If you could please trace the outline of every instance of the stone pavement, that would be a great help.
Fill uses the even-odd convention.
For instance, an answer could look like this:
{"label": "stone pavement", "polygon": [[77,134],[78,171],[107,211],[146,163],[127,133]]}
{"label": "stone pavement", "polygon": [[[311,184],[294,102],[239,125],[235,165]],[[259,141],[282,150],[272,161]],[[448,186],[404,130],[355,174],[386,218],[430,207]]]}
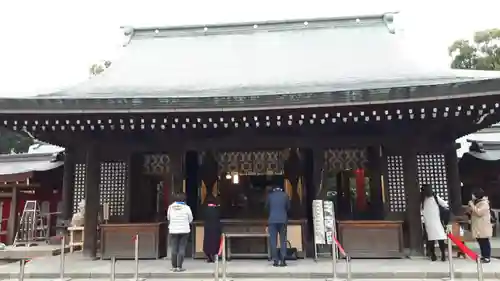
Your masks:
{"label": "stone pavement", "polygon": [[[352,261],[351,270],[353,279],[438,279],[448,277],[448,262],[434,262],[421,258],[414,259],[396,259],[388,260],[384,259],[368,260],[357,259]],[[228,279],[294,279],[322,279],[331,278],[332,265],[330,260],[326,259],[317,262],[307,259],[293,262],[289,262],[289,266],[284,268],[274,268],[266,260],[235,260],[228,262]],[[214,265],[205,263],[199,260],[186,260],[185,264],[186,272],[179,273],[169,272],[169,260],[147,260],[140,262],[139,270],[141,278],[154,279],[194,279],[198,280],[213,279]],[[91,261],[78,254],[67,255],[66,264],[66,277],[74,279],[101,279],[109,278],[111,265],[110,261]],[[25,266],[25,278],[44,279],[55,279],[59,277],[59,256],[35,258]],[[476,264],[470,260],[454,259],[456,278],[477,279]],[[134,273],[134,261],[117,261],[116,268],[116,279],[132,278]],[[19,262],[0,266],[0,279],[14,279],[18,277],[19,269]],[[490,264],[484,264],[484,278],[489,279],[500,279],[500,260],[493,260]],[[346,278],[346,267],[344,261],[340,261],[338,265],[339,278]]]}
{"label": "stone pavement", "polygon": [[[391,279],[391,281],[443,281],[443,279]],[[264,278],[262,279],[238,279],[235,281],[267,281],[269,280]],[[109,279],[76,279],[79,281],[109,281]],[[184,279],[184,281],[214,281],[213,277],[212,279]],[[23,279],[26,281],[47,281],[47,279]],[[143,281],[164,281],[167,279],[146,279]],[[294,279],[294,281],[306,281],[315,280],[317,279]],[[18,281],[18,279],[0,279],[0,281]],[[381,279],[363,279],[363,281],[381,281]],[[290,279],[273,279],[273,281],[290,281]],[[460,281],[477,281],[477,279],[460,279]],[[116,279],[116,281],[132,281],[129,279]],[[486,279],[483,281],[498,281],[498,279]],[[228,281],[232,281],[235,279],[228,279]],[[341,279],[337,281],[346,281]]]}
{"label": "stone pavement", "polygon": [[[391,281],[443,281],[443,279],[391,279]],[[268,279],[262,278],[260,279],[236,279],[236,281],[268,281]],[[109,281],[109,279],[76,279],[79,281]],[[213,277],[212,279],[184,279],[184,281],[214,281]],[[47,281],[47,279],[23,279],[26,281]],[[143,281],[164,281],[167,279],[146,279]],[[294,279],[294,281],[306,281],[315,280],[317,279]],[[18,281],[18,279],[0,279],[0,281]],[[381,279],[363,279],[363,281],[381,281]],[[273,281],[290,281],[290,279],[273,279]],[[477,281],[477,279],[460,279],[460,281]],[[116,279],[116,281],[132,281],[129,279]],[[484,279],[484,281],[498,281],[498,279]],[[235,279],[228,279],[228,281],[232,281]],[[337,281],[346,281],[341,279],[340,279]]]}

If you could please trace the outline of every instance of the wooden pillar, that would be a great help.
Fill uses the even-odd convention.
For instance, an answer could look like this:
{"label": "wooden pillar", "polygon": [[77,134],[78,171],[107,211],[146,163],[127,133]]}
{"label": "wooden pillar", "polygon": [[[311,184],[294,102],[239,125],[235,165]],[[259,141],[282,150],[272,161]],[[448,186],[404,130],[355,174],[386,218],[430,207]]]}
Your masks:
{"label": "wooden pillar", "polygon": [[322,183],[324,175],[324,166],[325,162],[324,155],[324,150],[319,148],[315,148],[314,150],[313,148],[313,179],[312,183],[314,187],[314,191],[315,193],[313,197],[311,198],[312,200],[317,199],[321,199],[320,196],[320,192],[322,187],[321,185],[326,183]]}
{"label": "wooden pillar", "polygon": [[125,188],[125,192],[124,221],[127,222],[133,222],[132,206],[133,208],[133,189],[135,185],[135,176],[134,171],[136,174],[141,167],[137,165],[138,157],[131,153],[128,158],[128,162],[127,167],[128,168],[127,175],[127,180]]}
{"label": "wooden pillar", "polygon": [[183,192],[184,184],[183,162],[184,158],[184,153],[181,151],[176,151],[176,152],[169,154],[170,158],[171,183],[171,188],[170,193],[173,194],[180,192]]}
{"label": "wooden pillar", "polygon": [[87,146],[86,157],[86,167],[85,190],[85,207],[84,230],[84,236],[83,255],[92,258],[96,258],[97,250],[97,238],[98,216],[100,205],[100,192],[99,188],[100,178],[100,163],[97,148],[93,145],[88,147]]}
{"label": "wooden pillar", "polygon": [[449,197],[449,203],[451,210],[454,215],[461,215],[462,198],[460,177],[459,173],[458,160],[455,147],[455,142],[454,144],[447,147],[446,146],[445,157],[447,176],[447,181]]}
{"label": "wooden pillar", "polygon": [[406,192],[406,203],[407,207],[406,216],[409,235],[410,253],[412,255],[423,255],[423,245],[420,206],[420,188],[417,175],[417,154],[413,143],[406,146],[403,157],[403,167],[404,181]]}
{"label": "wooden pillar", "polygon": [[385,210],[381,179],[382,173],[382,159],[381,150],[379,146],[370,146],[367,152],[368,164],[367,168],[370,174],[370,201],[373,208],[373,212],[372,217],[376,219],[383,219],[385,215]]}
{"label": "wooden pillar", "polygon": [[62,218],[65,222],[69,222],[72,218],[73,212],[73,203],[74,183],[75,161],[75,154],[73,149],[65,149],[64,168],[63,178],[62,193]]}
{"label": "wooden pillar", "polygon": [[18,217],[18,207],[19,195],[19,191],[15,186],[13,189],[12,187],[12,192],[9,217],[7,223],[7,243],[11,244],[15,241],[14,240],[16,233],[19,218]]}

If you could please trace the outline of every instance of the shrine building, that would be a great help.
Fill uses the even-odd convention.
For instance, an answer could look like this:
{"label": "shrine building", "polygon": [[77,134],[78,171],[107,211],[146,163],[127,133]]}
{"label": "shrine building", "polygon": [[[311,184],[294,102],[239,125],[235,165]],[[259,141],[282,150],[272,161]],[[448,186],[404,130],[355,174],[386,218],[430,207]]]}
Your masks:
{"label": "shrine building", "polygon": [[[202,258],[203,231],[202,206],[208,196],[216,197],[220,204],[225,232],[264,233],[267,215],[264,205],[268,186],[282,186],[289,195],[292,206],[287,238],[302,258],[313,256],[312,199],[334,200],[339,240],[352,257],[400,257],[423,253],[420,207],[420,186],[427,183],[459,213],[462,202],[455,139],[500,121],[500,80],[476,71],[458,71],[436,66],[406,47],[403,35],[394,27],[394,13],[357,17],[327,18],[171,27],[122,28],[127,39],[123,55],[101,74],[66,90],[30,98],[0,98],[0,124],[13,131],[28,131],[42,141],[66,148],[62,194],[64,218],[70,220],[79,202],[85,198],[84,254],[90,256],[129,258],[133,256],[132,235],[139,233],[141,240],[140,258],[159,258],[166,254],[166,228],[164,211],[174,192],[184,192],[196,218],[187,252],[195,258]],[[230,251],[243,257],[266,256],[266,241],[249,238],[232,241]],[[109,205],[109,217],[103,218],[102,205]]]}

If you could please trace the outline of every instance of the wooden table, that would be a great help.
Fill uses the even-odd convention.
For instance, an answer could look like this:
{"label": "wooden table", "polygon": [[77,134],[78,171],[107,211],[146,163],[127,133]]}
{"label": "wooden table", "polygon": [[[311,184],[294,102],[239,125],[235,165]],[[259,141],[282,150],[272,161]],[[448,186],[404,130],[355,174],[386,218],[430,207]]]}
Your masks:
{"label": "wooden table", "polygon": [[109,259],[113,256],[118,259],[135,259],[135,248],[134,237],[137,233],[139,236],[139,259],[158,259],[166,256],[166,239],[167,241],[166,230],[167,225],[166,222],[157,222],[153,223],[134,223],[112,224],[105,224],[101,225],[101,255],[102,259]]}
{"label": "wooden table", "polygon": [[[264,238],[263,236],[267,236],[266,229],[268,224],[266,220],[243,219],[239,220],[233,219],[224,219],[221,220],[223,232],[230,235],[235,234],[240,237],[234,237],[229,239],[239,239],[240,241],[233,243],[231,256],[235,257],[239,254],[234,253],[235,248],[238,248],[242,252],[254,252],[251,254],[257,254],[254,256],[266,257],[269,250],[268,239],[266,239],[266,244],[251,238]],[[287,227],[287,237],[292,247],[297,249],[299,259],[305,257],[305,245],[304,232],[306,228],[305,220],[289,220]],[[198,258],[205,258],[205,254],[203,252],[204,228],[204,221],[195,221],[193,231],[193,246],[192,244],[193,257]],[[239,243],[246,238],[249,240],[249,244]],[[247,234],[249,233],[255,235],[244,237],[238,235]],[[257,234],[262,236],[254,236]]]}
{"label": "wooden table", "polygon": [[338,231],[339,241],[349,255],[355,258],[403,258],[405,255],[404,251],[402,221],[381,221],[377,220],[371,221],[338,221]]}
{"label": "wooden table", "polygon": [[[270,259],[271,254],[270,250],[269,239],[269,235],[266,233],[225,233],[226,241],[226,257],[229,261],[232,257],[255,258],[262,258],[262,257]],[[240,238],[262,238],[266,240],[266,245],[267,253],[232,253],[231,249],[231,240]]]}

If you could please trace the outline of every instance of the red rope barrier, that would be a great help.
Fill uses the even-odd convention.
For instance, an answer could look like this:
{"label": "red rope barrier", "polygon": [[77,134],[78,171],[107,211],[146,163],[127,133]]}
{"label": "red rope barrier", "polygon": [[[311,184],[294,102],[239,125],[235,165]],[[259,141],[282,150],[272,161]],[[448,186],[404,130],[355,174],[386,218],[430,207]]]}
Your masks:
{"label": "red rope barrier", "polygon": [[478,258],[478,254],[473,251],[469,248],[459,239],[450,233],[448,233],[448,238],[464,253],[471,259],[475,261]]}
{"label": "red rope barrier", "polygon": [[333,239],[338,248],[340,253],[344,256],[348,256],[347,255],[344,249],[336,238],[337,237],[333,237]]}
{"label": "red rope barrier", "polygon": [[224,241],[223,236],[221,236],[219,246],[218,256],[221,256],[222,255],[222,251],[224,247]]}

